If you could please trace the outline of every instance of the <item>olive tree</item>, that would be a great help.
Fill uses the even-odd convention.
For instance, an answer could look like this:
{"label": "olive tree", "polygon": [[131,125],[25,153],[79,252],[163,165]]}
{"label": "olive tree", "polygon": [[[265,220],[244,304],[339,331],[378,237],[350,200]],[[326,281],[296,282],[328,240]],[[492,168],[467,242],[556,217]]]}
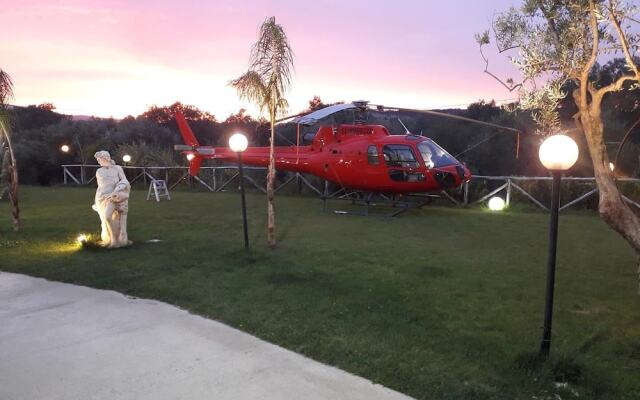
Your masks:
{"label": "olive tree", "polygon": [[[638,29],[637,6],[629,2],[618,0],[524,0],[520,9],[512,8],[495,16],[492,29],[476,36],[486,66],[485,70],[511,91],[519,91],[521,109],[530,110],[538,126],[539,133],[545,135],[572,128],[563,126],[558,114],[560,101],[567,96],[572,96],[578,111],[573,117],[575,130],[584,134],[593,165],[594,173],[599,192],[599,212],[604,221],[627,241],[635,251],[640,264],[640,219],[622,197],[611,169],[603,136],[602,101],[608,93],[624,90],[635,90],[639,88],[640,74],[636,57],[640,40]],[[482,49],[494,39],[499,52],[508,54],[511,61],[521,73],[521,80],[501,79],[489,71],[489,61]],[[591,72],[599,60],[617,55],[623,55],[626,65],[626,73],[607,84],[600,84]],[[569,94],[566,87],[572,88]]]}

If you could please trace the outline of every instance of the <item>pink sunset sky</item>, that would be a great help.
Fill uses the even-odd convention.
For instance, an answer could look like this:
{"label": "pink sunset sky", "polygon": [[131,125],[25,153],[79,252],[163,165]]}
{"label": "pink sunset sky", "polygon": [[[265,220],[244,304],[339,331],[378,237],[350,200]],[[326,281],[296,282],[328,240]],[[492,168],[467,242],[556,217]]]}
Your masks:
{"label": "pink sunset sky", "polygon": [[[63,113],[117,118],[140,114],[152,105],[166,105],[179,101],[207,110],[222,119],[242,107],[257,115],[257,109],[240,100],[227,82],[246,71],[251,44],[256,41],[258,25],[271,14],[284,26],[295,54],[295,71],[292,88],[287,95],[292,112],[302,111],[315,94],[327,102],[362,99],[388,105],[423,108],[461,107],[479,99],[507,99],[515,97],[486,74],[473,35],[489,27],[493,14],[521,2],[514,0],[442,0],[353,1],[323,0],[307,1],[285,0],[200,0],[169,1],[159,0],[84,0],[64,1],[20,0],[4,7],[0,19],[6,37],[0,44],[0,67],[13,77],[15,88],[15,104],[24,105],[51,102]],[[493,54],[492,70],[506,77],[516,76],[505,57]]]}

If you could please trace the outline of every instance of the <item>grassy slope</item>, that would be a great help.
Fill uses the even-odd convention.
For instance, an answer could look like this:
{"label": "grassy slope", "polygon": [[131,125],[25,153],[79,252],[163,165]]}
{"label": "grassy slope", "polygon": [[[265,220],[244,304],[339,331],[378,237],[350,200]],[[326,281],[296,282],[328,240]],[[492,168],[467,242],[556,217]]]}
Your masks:
{"label": "grassy slope", "polygon": [[[248,257],[243,251],[238,194],[174,193],[172,202],[144,202],[145,192],[135,191],[130,207],[130,237],[137,243],[131,248],[112,251],[79,249],[71,242],[78,233],[97,231],[97,216],[90,208],[94,191],[80,188],[26,188],[22,191],[24,230],[18,234],[11,232],[6,203],[0,203],[0,269],[93,286],[166,301],[227,323],[265,339],[368,378],[418,398],[526,399],[560,393],[564,399],[575,396],[568,390],[555,388],[552,380],[564,380],[584,398],[636,399],[640,397],[640,317],[633,257],[627,245],[592,215],[564,214],[561,221],[552,360],[542,369],[532,357],[540,340],[546,266],[547,214],[523,212],[492,214],[481,210],[429,207],[392,219],[354,217],[324,214],[317,198],[277,197],[278,250],[270,251],[265,248],[265,197],[249,195],[250,238],[254,249]],[[156,244],[144,243],[155,236],[164,241]]]}

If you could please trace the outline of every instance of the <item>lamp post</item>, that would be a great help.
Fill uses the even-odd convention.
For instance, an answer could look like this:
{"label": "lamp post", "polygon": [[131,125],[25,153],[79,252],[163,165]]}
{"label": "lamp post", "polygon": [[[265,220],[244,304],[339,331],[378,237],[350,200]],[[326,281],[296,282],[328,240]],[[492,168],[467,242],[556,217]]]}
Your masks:
{"label": "lamp post", "polygon": [[[78,135],[73,135],[73,141],[77,146],[77,150],[75,151],[78,155],[81,163],[80,167],[81,175],[81,183],[83,184],[86,182],[84,165],[86,165],[86,161],[84,157],[83,150],[81,143],[79,139]],[[62,153],[68,154],[71,152],[72,148],[70,145],[65,143],[59,149]]]}
{"label": "lamp post", "polygon": [[569,137],[564,135],[559,134],[548,137],[541,145],[539,151],[539,157],[541,162],[551,173],[553,178],[549,236],[548,261],[545,308],[543,334],[542,341],[540,347],[540,354],[545,357],[550,353],[553,306],[555,278],[557,241],[558,231],[558,219],[560,196],[561,178],[563,173],[574,165],[577,160],[579,152],[575,141]]}
{"label": "lamp post", "polygon": [[240,186],[242,210],[245,249],[248,251],[249,247],[248,230],[247,226],[246,205],[245,199],[244,182],[243,174],[242,153],[247,149],[248,143],[247,137],[240,133],[234,133],[229,140],[229,146],[231,150],[237,154],[238,160],[239,174]]}

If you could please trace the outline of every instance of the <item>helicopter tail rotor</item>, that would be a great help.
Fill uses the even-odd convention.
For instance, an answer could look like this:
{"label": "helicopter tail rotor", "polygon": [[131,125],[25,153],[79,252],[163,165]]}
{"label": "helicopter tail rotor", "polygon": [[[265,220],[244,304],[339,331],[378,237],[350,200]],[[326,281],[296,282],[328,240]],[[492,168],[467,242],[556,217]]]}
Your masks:
{"label": "helicopter tail rotor", "polygon": [[190,162],[189,169],[189,174],[192,176],[197,176],[201,167],[203,161],[203,157],[201,156],[196,155]]}

